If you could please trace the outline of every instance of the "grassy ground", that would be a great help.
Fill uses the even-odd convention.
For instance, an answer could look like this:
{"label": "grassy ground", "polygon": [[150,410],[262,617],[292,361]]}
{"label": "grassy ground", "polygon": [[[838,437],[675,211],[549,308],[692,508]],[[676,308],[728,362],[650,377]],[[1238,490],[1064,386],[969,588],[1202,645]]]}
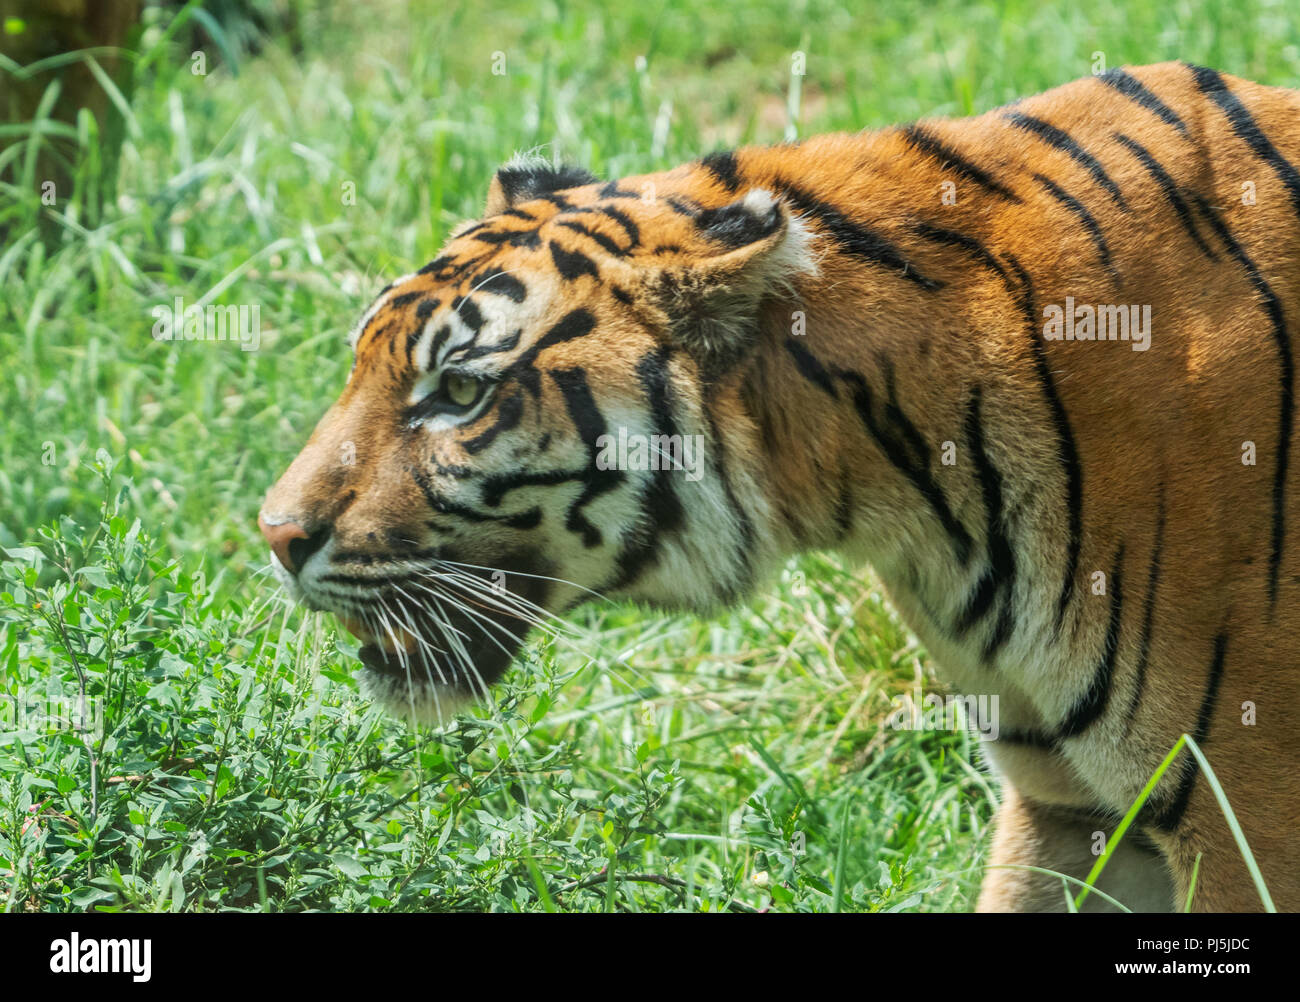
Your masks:
{"label": "grassy ground", "polygon": [[[269,581],[254,518],[261,497],[341,386],[350,362],[341,337],[376,288],[432,258],[449,228],[478,209],[493,167],[517,150],[538,147],[611,176],[663,167],[725,145],[984,109],[1090,72],[1100,51],[1107,66],[1182,57],[1277,85],[1300,83],[1300,7],[1280,1],[918,3],[850,15],[840,4],[632,4],[507,2],[339,5],[306,16],[300,56],[271,45],[233,64],[214,49],[201,76],[158,12],[144,37],[117,207],[88,232],[75,193],[46,210],[22,158],[0,167],[0,225],[10,227],[0,254],[0,409],[0,546],[6,546],[0,619],[0,903],[6,910],[147,909],[966,910],[973,900],[995,796],[966,734],[895,732],[884,725],[894,697],[912,688],[929,663],[865,575],[817,554],[795,563],[754,603],[711,622],[648,617],[621,606],[589,609],[570,645],[535,645],[499,692],[498,714],[471,714],[440,735],[378,718],[356,696],[349,639],[330,621],[284,607]],[[152,340],[153,308],[176,298],[260,307],[261,347]],[[35,709],[77,708],[83,690],[103,725],[89,736],[37,719]],[[46,249],[36,230],[39,212],[57,214],[64,239]],[[806,53],[806,76],[791,76],[793,54]]]}

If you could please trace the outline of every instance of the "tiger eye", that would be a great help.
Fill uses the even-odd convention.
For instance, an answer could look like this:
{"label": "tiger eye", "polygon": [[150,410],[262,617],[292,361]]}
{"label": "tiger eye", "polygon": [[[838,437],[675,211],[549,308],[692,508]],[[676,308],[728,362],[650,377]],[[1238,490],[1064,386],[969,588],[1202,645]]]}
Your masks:
{"label": "tiger eye", "polygon": [[453,373],[447,376],[444,386],[447,398],[456,405],[462,407],[468,407],[474,402],[479,393],[479,383],[472,378]]}

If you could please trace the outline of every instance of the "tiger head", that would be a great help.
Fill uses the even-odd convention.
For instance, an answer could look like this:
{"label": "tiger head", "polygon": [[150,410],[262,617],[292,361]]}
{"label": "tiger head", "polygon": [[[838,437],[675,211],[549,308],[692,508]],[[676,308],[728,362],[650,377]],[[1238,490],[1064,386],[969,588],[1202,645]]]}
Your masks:
{"label": "tiger head", "polygon": [[484,220],[461,226],[435,261],[386,287],[349,334],[355,361],[344,390],[264,502],[258,522],[270,545],[275,573],[294,599],[334,614],[361,640],[362,688],[392,712],[419,720],[438,719],[486,691],[506,670],[530,628],[596,595],[703,612],[740,596],[783,549],[764,484],[762,431],[746,401],[746,367],[764,333],[763,307],[814,270],[804,223],[767,192],[702,191],[684,169],[606,184],[579,170],[517,161],[501,169],[491,184]]}

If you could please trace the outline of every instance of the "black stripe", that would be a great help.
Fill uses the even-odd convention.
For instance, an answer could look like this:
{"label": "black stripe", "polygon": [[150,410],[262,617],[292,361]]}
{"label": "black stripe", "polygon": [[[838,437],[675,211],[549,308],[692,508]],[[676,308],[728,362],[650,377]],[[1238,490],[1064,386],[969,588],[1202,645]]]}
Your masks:
{"label": "black stripe", "polygon": [[919,236],[936,243],[957,248],[972,256],[983,265],[998,274],[1005,282],[1007,278],[1005,269],[978,239],[960,232],[939,227],[925,221],[920,221],[913,224],[913,229]]}
{"label": "black stripe", "polygon": [[544,198],[555,192],[597,183],[599,179],[583,168],[572,165],[554,165],[542,163],[527,163],[523,164],[506,165],[498,169],[496,177],[509,203],[524,202],[540,197]]}
{"label": "black stripe", "polygon": [[502,432],[513,430],[520,422],[524,412],[523,398],[516,392],[501,401],[496,408],[497,414],[494,423],[477,436],[464,442],[462,447],[472,455],[482,451],[492,444]]}
{"label": "black stripe", "polygon": [[738,572],[736,578],[725,597],[728,604],[741,601],[752,586],[754,577],[753,559],[757,544],[757,532],[753,519],[734,493],[729,472],[725,445],[715,416],[706,400],[702,405],[710,426],[709,444],[713,455],[713,466],[720,478],[729,509],[739,528],[739,533],[734,550],[734,559]]}
{"label": "black stripe", "polygon": [[594,211],[613,220],[623,228],[629,238],[629,245],[622,253],[627,253],[640,244],[640,231],[636,223],[622,211],[610,206],[597,206]]}
{"label": "black stripe", "polygon": [[[1206,688],[1198,715],[1196,728],[1192,736],[1199,746],[1207,741],[1224,669],[1228,636],[1221,632],[1215,636],[1213,658],[1209,671]],[[1169,803],[1154,816],[1153,824],[1167,832],[1178,827],[1186,811],[1199,774],[1199,765],[1188,752],[1187,757],[1182,766],[1179,784]]]}
{"label": "black stripe", "polygon": [[459,239],[473,234],[487,227],[487,221],[480,221],[466,226],[455,233],[455,239]]}
{"label": "black stripe", "polygon": [[[663,345],[641,357],[637,364],[636,371],[650,407],[651,434],[672,437],[680,434],[673,412],[672,401],[673,387],[668,363],[673,350],[671,345]],[[646,509],[657,532],[676,532],[685,522],[685,511],[675,489],[675,479],[669,470],[661,470],[651,478],[654,484],[648,493]]]}
{"label": "black stripe", "polygon": [[439,298],[429,298],[422,301],[416,310],[417,319],[426,320],[440,304]]}
{"label": "black stripe", "polygon": [[1013,729],[1000,728],[996,740],[1002,742],[1045,750],[1056,750],[1057,746],[1055,738],[1051,735],[1040,731],[1027,729]]}
{"label": "black stripe", "polygon": [[794,207],[814,220],[834,238],[844,252],[895,271],[902,277],[929,291],[934,291],[943,287],[944,283],[930,279],[915,268],[891,242],[865,226],[850,219],[831,205],[814,197],[804,190],[779,178],[774,178],[772,184]]}
{"label": "black stripe", "polygon": [[1009,282],[1007,288],[1019,302],[1025,317],[1036,373],[1050,409],[1057,436],[1060,461],[1066,476],[1066,507],[1068,522],[1067,557],[1062,586],[1058,600],[1056,631],[1060,629],[1075,583],[1082,541],[1083,472],[1069,419],[1055,385],[1038,321],[1033,284],[1029,275],[1013,255],[1006,254],[1007,262],[1020,280],[1019,290]]}
{"label": "black stripe", "polygon": [[815,384],[832,398],[839,397],[830,373],[815,356],[793,337],[787,337],[784,344],[794,360],[797,368],[802,376]]}
{"label": "black stripe", "polygon": [[542,351],[557,344],[583,337],[595,327],[595,318],[587,309],[576,309],[567,314],[554,325],[521,357],[521,361],[530,365]]}
{"label": "black stripe", "polygon": [[580,367],[550,370],[549,374],[563,395],[570,418],[580,439],[591,453],[596,453],[596,440],[607,432],[607,424],[592,395],[585,370]]}
{"label": "black stripe", "polygon": [[636,199],[640,197],[637,193],[624,190],[618,187],[618,181],[614,180],[607,183],[598,191],[598,196],[604,198],[609,198]]}
{"label": "black stripe", "polygon": [[[596,590],[602,593],[618,592],[636,582],[644,572],[657,562],[661,554],[660,545],[664,536],[679,530],[685,524],[685,513],[671,476],[667,476],[650,476],[642,493],[640,503],[641,516],[625,536],[615,566],[618,568],[610,580]],[[671,386],[667,365],[671,352],[670,346],[665,345],[643,357],[637,364],[637,373],[649,403],[654,427],[674,431],[676,427],[670,402]]]}
{"label": "black stripe", "polygon": [[475,234],[474,239],[480,242],[499,246],[505,244],[515,247],[538,248],[542,241],[536,230],[503,229]]}
{"label": "black stripe", "polygon": [[477,333],[483,327],[484,321],[482,315],[474,301],[465,297],[456,296],[450,304],[451,310],[469,329]]}
{"label": "black stripe", "polygon": [[1273,169],[1288,191],[1296,213],[1300,217],[1300,173],[1277,149],[1264,133],[1248,110],[1239,99],[1227,86],[1220,74],[1209,68],[1192,66],[1197,86],[1222,109],[1237,135],[1250,146],[1253,152]]}
{"label": "black stripe", "polygon": [[507,473],[485,475],[481,479],[481,494],[483,503],[492,508],[498,507],[509,492],[528,487],[547,487],[582,481],[587,474],[586,468],[569,469],[562,468],[539,471],[517,470]]}
{"label": "black stripe", "polygon": [[847,370],[837,370],[837,376],[851,387],[855,407],[868,432],[884,454],[926,499],[948,536],[960,563],[966,565],[971,557],[972,541],[968,531],[955,516],[942,489],[931,474],[929,446],[900,408],[897,400],[891,368],[885,363],[888,400],[883,409],[884,420],[875,413],[874,394],[861,374]]}
{"label": "black stripe", "polygon": [[497,342],[480,345],[469,343],[457,347],[448,353],[447,359],[456,358],[461,362],[471,361],[478,358],[510,351],[517,347],[522,337],[522,329],[516,329],[510,337]]}
{"label": "black stripe", "polygon": [[730,192],[735,192],[740,184],[737,159],[732,151],[717,151],[706,156],[699,162],[708,172]]}
{"label": "black stripe", "polygon": [[607,236],[592,229],[580,222],[572,220],[559,220],[556,225],[569,229],[587,236],[596,242],[609,253],[616,256],[623,256],[627,253],[617,243]]}
{"label": "black stripe", "polygon": [[583,337],[595,327],[595,318],[588,310],[580,308],[572,311],[564,316],[502,372],[501,381],[512,379],[518,380],[534,398],[540,397],[540,374],[534,365],[541,352],[555,345]]}
{"label": "black stripe", "polygon": [[359,332],[353,345],[354,361],[355,368],[355,357],[361,353],[364,345],[369,341],[375,340],[391,325],[387,322],[380,324],[381,319],[386,315],[386,311],[379,309]]}
{"label": "black stripe", "polygon": [[1058,740],[1078,737],[1100,718],[1108,706],[1113,685],[1114,668],[1117,658],[1122,611],[1122,569],[1125,545],[1120,544],[1115,557],[1108,590],[1111,601],[1109,621],[1102,654],[1086,692],[1077,700],[1058,730]]}
{"label": "black stripe", "polygon": [[481,291],[505,296],[517,304],[524,302],[527,295],[527,290],[523,283],[512,275],[498,268],[493,268],[476,277],[473,281],[473,291]]}
{"label": "black stripe", "polygon": [[1226,633],[1221,632],[1215,636],[1215,648],[1204,697],[1198,715],[1196,728],[1192,735],[1198,745],[1205,743],[1208,739],[1219,688],[1222,680],[1228,638]]}
{"label": "black stripe", "polygon": [[1099,80],[1135,102],[1156,114],[1159,118],[1179,131],[1185,138],[1189,135],[1186,125],[1178,115],[1136,78],[1118,67],[1098,75]]}
{"label": "black stripe", "polygon": [[966,159],[919,124],[913,124],[903,128],[901,132],[905,140],[916,149],[939,159],[941,168],[975,184],[990,192],[1015,203],[1022,202],[1020,197],[994,179],[985,171]]}
{"label": "black stripe", "polygon": [[[883,420],[876,416],[872,391],[861,374],[838,368],[833,375],[850,386],[856,410],[868,431],[886,456],[926,498],[951,540],[958,558],[963,565],[969,561],[972,545],[970,534],[953,513],[944,493],[930,471],[930,446],[898,404],[892,366],[882,361],[888,397],[883,410]],[[796,339],[787,338],[785,342],[800,374],[833,398],[838,400],[838,393],[830,371]]]}
{"label": "black stripe", "polygon": [[389,301],[389,305],[396,308],[402,308],[419,299],[425,294],[421,291],[406,293],[395,297]]}
{"label": "black stripe", "polygon": [[1084,149],[1066,132],[1042,120],[1020,112],[1010,112],[1004,117],[1015,126],[1033,134],[1049,145],[1064,152],[1088,171],[1097,183],[1105,189],[1119,206],[1127,211],[1128,207],[1118,187],[1096,158]]}
{"label": "black stripe", "polygon": [[449,500],[437,492],[426,471],[416,466],[408,466],[407,471],[420,488],[432,510],[441,514],[449,514],[473,523],[490,522],[498,522],[514,528],[532,528],[540,524],[542,517],[540,508],[534,507],[515,514],[499,515],[478,511],[469,507]]}
{"label": "black stripe", "polygon": [[1000,592],[1003,597],[999,617],[983,651],[983,661],[988,662],[1009,637],[1014,627],[1013,599],[1015,572],[1014,552],[1006,534],[1002,476],[989,457],[985,448],[981,416],[981,388],[977,385],[973,389],[967,413],[965,431],[974,459],[986,513],[986,542],[989,564],[968,601],[958,624],[958,632],[965,632],[987,613]]}
{"label": "black stripe", "polygon": [[598,440],[607,430],[606,422],[592,395],[585,371],[579,367],[551,370],[550,375],[564,397],[567,409],[579,437],[587,447],[589,455],[584,487],[578,497],[571,503],[566,516],[566,529],[581,536],[584,547],[593,548],[604,541],[600,530],[586,518],[583,508],[597,497],[617,487],[625,478],[625,473],[616,469],[602,470],[597,464]]}
{"label": "black stripe", "polygon": [[1156,597],[1160,574],[1164,530],[1166,518],[1164,492],[1162,487],[1158,505],[1157,525],[1148,575],[1147,590],[1144,605],[1143,623],[1134,685],[1125,716],[1125,736],[1129,734],[1135,721],[1145,687],[1156,602]]}
{"label": "black stripe", "polygon": [[1114,136],[1116,140],[1126,147],[1143,165],[1152,176],[1175,211],[1186,230],[1203,253],[1211,259],[1217,259],[1217,255],[1203,240],[1195,223],[1190,209],[1180,193],[1177,185],[1159,162],[1139,143],[1126,135],[1116,132]]}
{"label": "black stripe", "polygon": [[[442,347],[452,334],[449,325],[444,323],[435,333],[430,346],[428,360],[429,358],[428,370],[434,368],[438,362],[438,354]],[[408,349],[413,349],[414,346],[408,344]]]}
{"label": "black stripe", "polygon": [[1216,211],[1198,195],[1191,193],[1195,206],[1208,221],[1231,255],[1236,259],[1263,300],[1263,305],[1269,316],[1281,367],[1278,441],[1272,492],[1273,500],[1272,538],[1270,556],[1269,584],[1270,606],[1275,605],[1285,536],[1286,486],[1294,411],[1294,362],[1282,304],[1253,261],[1235,239]]}
{"label": "black stripe", "polygon": [[566,280],[573,280],[584,274],[599,279],[599,272],[595,263],[591,258],[578,251],[568,251],[561,247],[554,241],[549,241],[549,249],[554,264],[561,277]]}
{"label": "black stripe", "polygon": [[1119,283],[1120,279],[1111,259],[1111,252],[1100,225],[1088,209],[1078,200],[1050,179],[1036,172],[1033,177],[1055,198],[1078,217],[1088,231],[1098,251],[1101,262],[1114,282]]}

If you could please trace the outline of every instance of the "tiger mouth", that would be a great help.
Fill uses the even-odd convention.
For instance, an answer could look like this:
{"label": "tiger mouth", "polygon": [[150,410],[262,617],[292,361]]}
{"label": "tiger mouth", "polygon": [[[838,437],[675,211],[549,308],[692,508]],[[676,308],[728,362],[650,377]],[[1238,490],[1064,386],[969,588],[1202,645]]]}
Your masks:
{"label": "tiger mouth", "polygon": [[364,667],[373,672],[398,678],[404,678],[407,670],[413,666],[417,671],[422,667],[430,667],[423,663],[424,657],[412,658],[412,651],[408,648],[401,652],[392,649],[385,643],[372,640],[363,644],[358,651],[359,659]]}
{"label": "tiger mouth", "polygon": [[487,688],[500,679],[521,647],[530,624],[506,615],[455,608],[436,618],[429,610],[406,609],[403,626],[388,619],[385,629],[377,629],[354,614],[336,613],[340,623],[362,643],[357,655],[373,689],[375,683],[423,699],[432,692],[454,690],[457,696],[468,699],[487,697]]}

